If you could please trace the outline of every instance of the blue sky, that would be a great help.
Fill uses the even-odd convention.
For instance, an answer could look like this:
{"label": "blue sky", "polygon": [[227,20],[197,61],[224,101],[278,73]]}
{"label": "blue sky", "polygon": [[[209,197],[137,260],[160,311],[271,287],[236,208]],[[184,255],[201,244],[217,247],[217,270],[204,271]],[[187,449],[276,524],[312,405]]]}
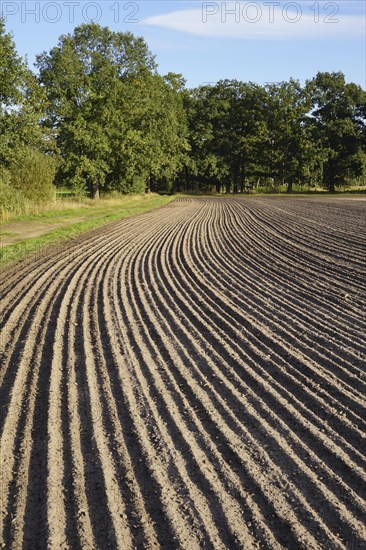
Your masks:
{"label": "blue sky", "polygon": [[76,25],[92,19],[117,31],[130,31],[145,38],[158,63],[160,73],[174,72],[183,73],[189,87],[226,78],[263,83],[287,80],[291,77],[304,81],[314,76],[317,71],[341,71],[345,73],[347,81],[353,81],[366,88],[366,19],[365,14],[366,0],[309,1],[299,0],[295,2],[263,1],[220,2],[196,0],[192,1],[116,0],[87,1],[81,0],[50,0],[36,1],[0,0],[0,10],[6,17],[7,30],[12,31],[19,54],[28,56],[29,64],[33,64],[36,54],[55,45],[60,35],[71,32]]}

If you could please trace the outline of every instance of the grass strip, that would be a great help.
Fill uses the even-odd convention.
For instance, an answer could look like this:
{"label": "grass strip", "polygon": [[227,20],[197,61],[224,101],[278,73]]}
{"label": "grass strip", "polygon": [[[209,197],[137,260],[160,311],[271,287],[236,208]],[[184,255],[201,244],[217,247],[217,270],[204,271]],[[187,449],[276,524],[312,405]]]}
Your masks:
{"label": "grass strip", "polygon": [[[32,253],[43,254],[49,246],[59,245],[68,239],[72,239],[84,232],[99,226],[160,207],[172,201],[175,197],[154,195],[150,196],[135,197],[105,202],[99,206],[73,208],[67,209],[41,212],[37,214],[13,218],[10,222],[42,220],[59,221],[59,218],[70,219],[70,224],[53,230],[50,224],[50,231],[45,234],[36,237],[26,238],[13,244],[6,245],[0,244],[0,268],[7,266],[11,263],[24,258]],[[83,221],[72,223],[72,218],[81,216],[88,218]],[[2,224],[2,234],[6,233],[6,224]]]}

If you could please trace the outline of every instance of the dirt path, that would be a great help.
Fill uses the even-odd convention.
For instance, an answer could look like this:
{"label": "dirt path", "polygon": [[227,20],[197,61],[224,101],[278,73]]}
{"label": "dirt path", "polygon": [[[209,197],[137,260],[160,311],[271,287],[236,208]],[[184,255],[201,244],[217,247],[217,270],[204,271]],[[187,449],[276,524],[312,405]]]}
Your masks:
{"label": "dirt path", "polygon": [[3,548],[158,549],[360,549],[366,547],[366,492],[365,251],[365,202],[348,199],[297,199],[264,197],[245,199],[179,199],[157,210],[110,224],[82,235],[56,250],[23,261],[1,272],[0,393],[0,539]]}
{"label": "dirt path", "polygon": [[88,216],[79,216],[67,219],[59,218],[55,218],[51,221],[44,223],[37,221],[24,221],[9,223],[2,222],[0,225],[0,245],[3,247],[33,238],[48,234],[54,230],[87,220]]}

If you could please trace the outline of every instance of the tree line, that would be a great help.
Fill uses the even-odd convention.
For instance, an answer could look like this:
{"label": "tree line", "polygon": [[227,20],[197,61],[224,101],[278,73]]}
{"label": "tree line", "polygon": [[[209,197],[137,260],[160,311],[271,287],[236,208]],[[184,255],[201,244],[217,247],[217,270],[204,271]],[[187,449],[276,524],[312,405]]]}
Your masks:
{"label": "tree line", "polygon": [[358,85],[346,82],[342,72],[321,72],[301,86],[297,80],[262,85],[234,80],[226,80],[192,89],[187,88],[181,74],[160,75],[156,61],[144,40],[129,33],[113,32],[94,23],[77,26],[72,34],[60,36],[57,46],[37,56],[34,73],[18,55],[11,35],[6,31],[4,21],[0,19],[0,184],[3,200],[17,196],[19,201],[28,196],[36,200],[48,200],[54,184],[71,188],[75,194],[94,196],[113,191],[127,193],[184,191],[244,193],[260,185],[275,187],[285,184],[290,193],[294,184],[313,186],[320,185],[334,193],[336,186],[366,174],[366,92]]}

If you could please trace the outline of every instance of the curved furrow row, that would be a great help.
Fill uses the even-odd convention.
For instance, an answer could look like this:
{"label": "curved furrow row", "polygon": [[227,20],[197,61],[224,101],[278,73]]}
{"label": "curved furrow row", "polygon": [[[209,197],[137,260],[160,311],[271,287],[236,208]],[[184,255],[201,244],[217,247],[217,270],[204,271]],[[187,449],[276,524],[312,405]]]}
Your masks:
{"label": "curved furrow row", "polygon": [[[127,495],[126,502],[129,519],[133,519],[135,531],[137,522],[139,526],[138,536],[134,533],[136,546],[143,543],[152,548],[158,548],[159,544],[144,499],[135,471],[134,458],[127,442],[129,438],[131,417],[126,409],[121,407],[122,401],[115,397],[113,389],[115,384],[115,365],[110,358],[111,353],[108,344],[108,340],[105,336],[106,332],[105,324],[106,320],[101,304],[103,293],[103,281],[108,279],[108,271],[114,264],[112,257],[100,270],[94,282],[95,290],[89,299],[90,332],[95,334],[94,355],[97,360],[97,367],[99,384],[103,391],[105,415],[107,419],[106,424],[106,429],[115,434],[115,441],[110,450],[115,456],[117,475],[123,478],[120,484]],[[104,306],[109,308],[108,301]],[[129,505],[132,510],[128,510]]]}
{"label": "curved furrow row", "polygon": [[[301,334],[302,322],[306,325],[307,330],[316,337],[326,337],[325,344],[339,342],[339,337],[354,361],[358,359],[358,350],[363,350],[363,338],[355,339],[355,326],[348,334],[340,331],[345,324],[331,318],[330,312],[318,307],[309,293],[298,296],[298,291],[294,292],[294,286],[282,280],[268,282],[268,278],[271,278],[271,273],[267,270],[262,268],[258,260],[254,259],[253,254],[247,251],[245,265],[240,258],[240,252],[236,246],[237,242],[232,226],[227,225],[224,229],[230,239],[224,241],[226,253],[224,262],[230,274],[230,284],[227,292],[238,290],[244,285],[255,292],[256,287],[260,297],[268,302],[269,307],[284,316],[293,319],[294,327],[298,326]],[[212,249],[215,254],[215,248]]]}
{"label": "curved furrow row", "polygon": [[[0,299],[4,300],[3,309],[3,318],[8,308],[12,310],[20,300],[26,296],[28,291],[33,288],[37,273],[48,276],[57,274],[57,267],[74,260],[76,256],[81,261],[86,257],[92,246],[101,246],[118,236],[123,239],[132,238],[138,234],[138,229],[142,226],[148,227],[149,221],[154,218],[152,213],[148,213],[141,219],[140,215],[111,223],[107,227],[97,228],[81,235],[76,239],[72,239],[55,247],[48,247],[41,253],[36,252],[30,256],[30,261],[19,261],[16,270],[5,268],[2,273],[2,279],[0,287]],[[165,207],[160,207],[160,213]],[[123,246],[123,241],[119,244]]]}
{"label": "curved furrow row", "polygon": [[[1,502],[0,537],[5,541],[13,540],[14,547],[21,548],[24,534],[22,530],[27,498],[29,473],[30,453],[32,446],[32,434],[34,423],[35,402],[37,395],[37,387],[39,383],[42,347],[47,329],[47,325],[51,318],[53,305],[58,299],[57,293],[53,300],[43,309],[42,314],[45,322],[35,339],[33,349],[20,367],[18,374],[22,376],[21,367],[26,369],[25,362],[29,368],[25,375],[25,381],[20,378],[15,380],[10,403],[4,403],[2,413],[6,421],[2,428],[2,438],[0,443],[1,473],[1,491],[0,498]],[[15,479],[12,474],[15,470],[19,473]],[[28,342],[28,349],[31,349],[32,343]]]}
{"label": "curved furrow row", "polygon": [[[234,533],[235,535],[235,539],[238,540],[241,545],[244,544],[244,541],[248,541],[247,535],[244,530],[243,534],[239,533],[243,528],[239,523],[237,518],[238,514],[237,513],[229,513],[230,508],[234,512],[236,511],[232,509],[234,505],[227,502],[224,502],[228,508],[227,515],[232,518],[233,524],[231,530],[235,529]],[[186,361],[182,361],[176,353],[174,353],[174,347],[172,348],[170,347],[169,351],[171,355],[171,360],[178,367],[181,373],[185,367],[186,369],[185,365],[188,358],[186,355],[185,360]],[[148,315],[147,316],[151,321],[152,326],[154,326],[155,330],[158,330],[159,324],[158,322],[154,322],[153,315],[150,310],[149,312],[148,303],[143,304],[143,302],[139,304],[138,311],[147,311]],[[196,458],[196,463],[194,469],[198,468],[202,460],[197,460],[197,456],[194,452],[192,457]],[[168,391],[164,391],[164,386],[159,395],[159,402],[160,404],[163,395],[168,393]],[[179,416],[178,410],[174,417],[174,424],[178,424]],[[216,485],[215,495],[218,491],[222,498],[224,498],[225,493],[219,491]],[[171,411],[173,407],[173,402],[169,402],[169,407],[166,408]],[[210,411],[212,415],[213,413],[212,406],[211,408],[207,402],[206,406]],[[146,334],[152,333],[150,326],[146,330]],[[187,410],[187,405],[186,403],[183,409],[186,416]],[[238,480],[231,485],[232,488],[238,485]],[[162,333],[166,338],[167,334],[166,328]],[[228,540],[230,547],[233,547],[234,541],[230,542]],[[199,428],[196,424],[195,431],[199,433]],[[187,434],[188,425],[183,433]],[[192,452],[193,442],[190,447],[190,452]],[[217,478],[216,483],[217,485],[219,482],[219,478]],[[255,469],[255,462],[251,464]],[[178,440],[177,435],[175,435],[175,440]],[[200,483],[204,483],[204,481],[200,479]],[[154,271],[149,271],[149,275]],[[143,300],[143,295],[141,295],[141,300]],[[229,500],[226,496],[226,501]],[[290,516],[292,515],[289,509]],[[240,479],[239,481],[239,487],[240,485]],[[198,456],[200,459],[200,454]],[[217,503],[215,507],[217,507]],[[236,518],[234,522],[234,518]]]}
{"label": "curved furrow row", "polygon": [[91,548],[202,549],[363,548],[366,543],[366,449],[364,343],[364,205],[359,201],[270,197],[177,199],[165,207],[94,230],[56,249],[18,263],[0,273],[0,294],[3,307],[0,328],[0,444],[0,546],[8,548]]}
{"label": "curved furrow row", "polygon": [[339,203],[335,203],[332,199],[320,202],[319,200],[312,201],[300,199],[291,201],[291,205],[286,199],[269,200],[262,197],[259,201],[261,205],[265,205],[278,210],[282,213],[303,219],[305,225],[310,224],[316,228],[318,228],[320,233],[329,233],[332,235],[337,235],[337,239],[344,243],[349,243],[351,238],[352,244],[356,249],[360,246],[362,250],[365,244],[359,231],[365,228],[364,210],[366,202],[364,198],[362,201],[347,200],[344,198]]}
{"label": "curved furrow row", "polygon": [[[39,362],[33,360],[34,356],[37,352],[36,345],[41,346],[45,343],[39,337],[39,327],[42,327],[42,319],[48,320],[47,310],[57,301],[58,295],[63,294],[56,281],[51,289],[52,294],[46,294],[37,305],[36,314],[32,319],[32,323],[36,330],[30,330],[22,350],[9,397],[2,427],[1,442],[2,474],[2,500],[6,504],[9,493],[9,488],[12,478],[12,472],[16,456],[14,450],[18,434],[18,428],[22,415],[22,408],[27,406],[26,399],[28,387],[34,388],[37,381],[38,368]],[[41,329],[41,335],[46,334],[47,326],[45,323]],[[6,505],[1,509],[4,514],[2,520],[6,519]],[[0,535],[3,523],[3,522],[0,523]]]}
{"label": "curved furrow row", "polygon": [[[301,306],[300,297],[304,302],[304,308],[310,298],[312,307],[317,307],[317,312],[323,317],[330,319],[325,306],[334,308],[338,316],[334,320],[335,326],[340,328],[340,336],[344,336],[342,327],[351,334],[350,326],[350,322],[360,323],[359,318],[345,316],[343,310],[333,298],[334,291],[329,284],[324,285],[320,285],[318,280],[314,273],[310,279],[304,279],[303,274],[297,273],[296,266],[291,270],[287,264],[274,257],[272,252],[271,247],[263,247],[263,244],[258,240],[254,230],[255,225],[248,224],[246,228],[246,234],[249,234],[252,242],[244,248],[241,243],[237,238],[237,230],[229,228],[231,237],[225,240],[227,247],[233,246],[231,242],[238,246],[238,253],[245,254],[246,260],[246,264],[253,265],[253,269],[262,275],[263,282],[269,287],[275,287],[277,292],[281,293],[285,296],[291,293],[291,301],[297,303]],[[234,212],[233,216],[238,224],[240,223],[240,216]],[[267,260],[271,257],[271,263]],[[342,301],[342,307],[344,304],[344,298]],[[346,322],[346,327],[342,322]],[[320,292],[325,293],[320,295]]]}
{"label": "curved furrow row", "polygon": [[[352,322],[358,322],[357,317],[353,319],[345,316],[344,308],[346,307],[346,311],[347,313],[352,305],[349,301],[345,301],[345,293],[341,294],[343,299],[339,303],[339,293],[332,287],[333,279],[333,271],[332,266],[329,266],[328,271],[328,282],[320,283],[318,279],[317,272],[314,273],[313,279],[309,279],[307,274],[305,274],[305,280],[303,283],[302,273],[296,273],[296,264],[295,269],[290,272],[292,276],[289,282],[296,286],[296,290],[303,288],[306,297],[308,292],[312,297],[315,303],[321,307],[325,305],[329,305],[337,310],[337,314],[348,323],[352,320]],[[362,295],[360,289],[353,289],[352,300],[357,301]],[[278,263],[278,268],[281,269],[282,259]],[[285,263],[286,271],[290,267]],[[271,249],[268,247],[268,253],[271,253]],[[304,282],[305,281],[307,286],[304,287]],[[320,290],[323,294],[319,294]],[[324,303],[320,301],[324,299]],[[284,271],[282,267],[282,274]]]}
{"label": "curved furrow row", "polygon": [[201,270],[200,269],[200,271],[201,271]]}
{"label": "curved furrow row", "polygon": [[[276,314],[273,308],[274,297],[273,295],[269,302],[264,302],[264,310],[266,311],[267,315],[271,320],[270,326],[276,326],[276,333],[282,332],[278,330],[278,326],[283,323],[283,312],[282,317],[278,319],[278,324],[272,322],[276,318]],[[253,306],[252,312],[256,313],[258,304],[262,301],[258,296],[261,296],[266,293],[264,286],[262,288],[259,280],[257,278],[256,285],[260,291],[255,298],[255,302]],[[220,258],[220,250],[222,247],[219,237],[217,238],[218,246],[217,250],[213,253],[213,248],[211,248],[210,252],[211,256],[216,254],[216,258]],[[362,387],[362,383],[356,379],[358,384],[360,387],[360,391],[355,391],[358,395],[359,398],[363,399]],[[246,310],[246,304],[248,300],[248,294],[246,291],[245,296],[245,302],[240,302],[242,310]],[[239,267],[236,274],[235,272],[235,276],[237,276],[237,283],[236,287],[239,291],[240,285]],[[327,359],[323,356],[321,356],[321,361],[316,367],[321,370],[321,364],[322,360],[325,364]],[[226,255],[225,260],[225,264],[221,263],[222,270],[223,268],[224,270],[228,263],[228,259]],[[223,277],[223,282],[220,289],[224,289],[224,285],[228,278],[227,276]],[[286,328],[287,332],[291,334],[291,323]],[[301,317],[299,313],[294,317],[293,323],[296,325],[296,317]],[[335,357],[332,351],[329,351],[327,355]],[[300,330],[303,339],[307,339],[306,338],[303,333],[303,330]],[[352,365],[348,364],[346,368],[352,370]],[[236,295],[230,292],[227,292],[229,295],[232,294],[234,300]],[[286,310],[291,309],[287,303],[286,305]],[[230,278],[232,283],[232,272],[230,272]],[[329,377],[329,372],[325,371],[325,372]],[[317,376],[314,376],[314,380],[316,381]],[[292,337],[290,342],[294,343],[293,342]],[[265,323],[265,316],[263,316],[264,321]],[[248,286],[250,281],[247,281]],[[298,347],[301,347],[298,342]],[[200,271],[202,271],[201,266],[200,267]],[[254,289],[252,294],[254,296]],[[339,360],[336,356],[337,362]],[[202,258],[202,255],[199,256]],[[267,294],[270,296],[270,293]],[[237,296],[236,300],[238,300]]]}
{"label": "curved furrow row", "polygon": [[[0,334],[0,339],[2,346],[1,352],[6,358],[3,363],[0,375],[0,394],[5,407],[10,396],[9,388],[13,386],[13,378],[16,371],[8,372],[9,365],[16,364],[23,353],[28,340],[32,334],[36,335],[39,329],[39,321],[36,319],[42,319],[38,313],[40,303],[46,302],[49,298],[61,284],[66,288],[79,268],[85,266],[85,261],[90,255],[90,249],[83,254],[75,255],[72,261],[65,261],[59,264],[55,264],[54,274],[47,269],[45,273],[36,271],[36,283],[33,282],[32,297],[30,301],[24,300],[20,303],[14,306],[7,320],[3,321],[3,325]],[[30,291],[28,290],[25,296],[28,296]]]}
{"label": "curved furrow row", "polygon": [[[4,523],[9,524],[10,515],[5,513],[12,473],[16,459],[16,449],[21,448],[21,460],[17,466],[18,472],[28,471],[23,462],[29,463],[29,447],[31,435],[34,401],[39,371],[39,352],[47,345],[53,346],[51,357],[51,380],[49,390],[48,426],[50,451],[48,492],[49,496],[50,526],[50,544],[56,547],[64,542],[64,534],[60,535],[65,529],[66,519],[61,505],[63,492],[62,481],[63,466],[61,456],[62,452],[61,422],[60,418],[61,402],[60,389],[61,385],[61,373],[60,366],[65,363],[61,336],[67,324],[67,306],[77,285],[79,275],[88,273],[87,265],[91,273],[95,267],[95,260],[100,254],[98,245],[93,254],[88,253],[84,259],[79,257],[72,263],[64,263],[63,269],[57,268],[57,277],[52,277],[46,288],[41,288],[44,281],[48,282],[49,275],[48,271],[41,278],[40,284],[41,290],[36,288],[32,301],[22,305],[21,315],[16,306],[11,314],[15,317],[14,326],[26,311],[32,311],[32,316],[22,321],[26,328],[23,341],[18,342],[20,350],[18,367],[9,396],[2,399],[2,410],[4,421],[2,428],[1,451],[2,464],[1,475],[2,490],[1,495],[4,506],[2,510]],[[22,500],[19,495],[13,506],[17,506],[17,512],[12,520],[15,542],[22,531],[20,517],[24,511],[25,504],[18,504]],[[44,342],[43,337],[49,330],[48,321],[57,302],[56,321],[52,336],[53,341]],[[3,362],[2,374],[6,365],[13,365],[14,354],[10,353],[10,359]],[[120,248],[120,242],[112,242],[106,249],[107,254],[111,247]],[[19,491],[24,492],[26,486],[19,484]],[[60,287],[60,280],[66,284]],[[53,531],[55,534],[55,541],[53,542]],[[0,528],[2,534],[3,520]],[[54,501],[57,506],[51,506]]]}
{"label": "curved furrow row", "polygon": [[[352,287],[353,282],[352,275],[345,266],[338,266],[329,260],[327,256],[322,254],[321,248],[317,250],[316,248],[306,251],[296,242],[296,238],[292,239],[273,228],[274,223],[269,212],[266,217],[266,212],[261,209],[253,209],[253,206],[249,210],[253,219],[253,223],[252,227],[256,227],[256,239],[271,251],[271,255],[275,260],[277,256],[281,264],[285,260],[289,267],[296,267],[300,276],[303,272],[306,278],[315,273],[320,281],[326,282],[329,275],[329,269],[331,269],[333,274],[332,283],[334,290],[341,290],[349,285]],[[364,282],[359,271],[356,275],[357,284],[364,288]]]}
{"label": "curved furrow row", "polygon": [[[311,220],[300,211],[295,213],[288,209],[272,204],[268,211],[269,215],[266,220],[271,221],[271,225],[274,226],[280,235],[288,236],[295,239],[297,243],[303,246],[305,250],[312,251],[321,247],[322,253],[341,262],[342,267],[346,262],[347,258],[350,257],[355,266],[363,268],[363,264],[364,246],[362,241],[354,243],[351,256],[348,244],[350,235],[347,235],[347,239],[341,238],[338,228],[330,226],[316,220]],[[272,212],[280,213],[281,223],[276,222]],[[306,235],[304,232],[304,225],[306,228]]]}
{"label": "curved furrow row", "polygon": [[[124,248],[129,241],[132,247],[136,238],[137,228],[142,229],[150,227],[150,216],[146,216],[141,222],[139,217],[110,224],[108,231],[98,229],[90,232],[88,237],[81,236],[79,245],[65,245],[67,252],[60,251],[55,258],[50,250],[44,260],[37,259],[34,266],[31,262],[27,271],[10,292],[6,291],[6,283],[9,279],[8,271],[3,272],[5,281],[1,283],[5,297],[2,301],[2,317],[0,327],[0,352],[8,358],[0,373],[0,388],[6,375],[8,363],[17,362],[18,358],[7,353],[9,349],[14,348],[14,342],[22,342],[29,330],[37,330],[36,324],[31,320],[29,308],[35,308],[38,299],[48,292],[53,293],[53,282],[67,284],[66,280],[71,270],[82,264],[89,255],[91,248],[97,247],[107,253],[108,249],[104,250],[110,241],[117,238],[119,242],[117,248]],[[29,292],[32,296],[32,302],[28,303]],[[15,353],[20,348],[16,346]]]}
{"label": "curved furrow row", "polygon": [[[346,381],[343,385],[346,389],[354,392],[359,398],[363,396],[365,389],[360,378],[360,369],[355,370],[351,362],[341,357],[341,349],[337,352],[338,341],[333,337],[334,350],[327,349],[327,358],[324,354],[324,347],[317,345],[317,338],[312,339],[308,336],[312,334],[312,325],[300,323],[303,315],[283,298],[280,302],[274,294],[267,290],[265,283],[258,278],[254,272],[250,273],[246,276],[245,269],[240,270],[240,261],[235,254],[235,249],[228,254],[229,247],[218,235],[210,248],[210,257],[214,257],[220,266],[222,274],[221,281],[217,275],[214,283],[230,298],[241,306],[241,310],[260,318],[262,322],[270,327],[274,326],[277,334],[291,341],[293,347],[296,342],[296,349],[306,351],[313,364],[318,359],[316,370],[323,370],[326,380],[329,376],[329,370],[323,369],[321,365],[325,367],[329,364],[333,369],[335,363],[337,376],[343,375]],[[203,260],[209,256],[191,250],[193,255],[199,256],[200,272],[204,274],[204,278],[210,274],[211,265]],[[286,306],[286,310],[278,313],[274,307],[275,302]],[[245,302],[237,297],[245,282]],[[220,255],[220,251],[225,247],[226,252],[224,262]],[[356,361],[360,358],[351,354],[350,360]],[[330,344],[323,336],[323,346]],[[230,279],[229,289],[227,283]],[[285,315],[287,310],[290,315]],[[358,385],[357,390],[353,386]],[[301,341],[298,339],[301,334]],[[314,381],[319,377],[315,376]]]}
{"label": "curved furrow row", "polygon": [[[81,262],[87,257],[92,247],[97,246],[101,248],[112,239],[120,238],[120,247],[124,247],[124,241],[135,238],[143,228],[148,228],[150,223],[156,219],[156,212],[149,212],[142,215],[138,215],[132,218],[127,218],[90,231],[64,243],[48,247],[43,251],[32,253],[27,261],[21,259],[17,264],[17,269],[6,268],[1,271],[0,296],[2,303],[2,323],[6,320],[10,312],[25,298],[30,290],[34,291],[33,287],[39,276],[57,276],[57,270],[64,264],[73,263],[75,259]],[[164,217],[165,205],[156,209]]]}
{"label": "curved furrow row", "polygon": [[107,225],[93,229],[75,238],[46,247],[44,250],[35,252],[29,256],[27,260],[20,260],[17,264],[17,269],[8,268],[4,268],[0,271],[2,279],[0,289],[0,299],[2,300],[6,295],[15,294],[14,289],[14,283],[23,285],[30,278],[34,280],[35,270],[39,270],[43,272],[46,265],[50,266],[60,260],[65,259],[69,256],[74,257],[75,253],[79,254],[85,247],[89,247],[94,243],[100,243],[118,235],[124,236],[124,231],[128,232],[132,235],[136,235],[141,225],[148,225],[150,221],[156,219],[156,212],[163,213],[166,206],[161,206],[154,211],[143,214],[139,214],[131,218],[126,218],[120,221],[111,222]]}
{"label": "curved furrow row", "polygon": [[[268,354],[272,353],[272,361],[275,356],[272,350],[267,346],[264,353],[259,350],[254,357],[254,363],[255,363],[261,360],[261,353],[267,360],[263,362],[266,366],[266,377],[268,377],[267,366],[268,360]],[[214,317],[216,312],[214,308],[218,309],[218,308],[222,304],[218,304],[217,299],[215,303],[210,299],[208,295],[206,295],[205,306],[206,306],[210,300],[212,304],[212,309],[208,310],[208,315],[207,319]],[[194,278],[190,278],[188,272],[185,273],[185,278],[189,281],[190,295],[193,289],[196,284],[197,278],[197,271]],[[243,341],[243,324],[237,323],[236,337]],[[200,281],[198,286],[199,290],[197,293],[197,304],[201,299],[202,291],[205,287],[204,280]],[[248,322],[247,327],[250,336],[247,342],[244,341],[243,343],[249,343],[252,348],[253,338],[253,333],[251,329],[252,324]],[[235,319],[232,317],[229,319],[230,323],[227,323],[227,328],[224,324],[224,330],[226,327],[226,330],[233,332],[233,326],[235,326]],[[224,310],[220,309],[221,317],[219,322],[217,326],[222,325],[227,314]],[[300,403],[295,396],[296,394],[292,395],[287,393],[290,399]],[[238,345],[237,347],[238,353],[240,353],[246,361],[248,357],[242,355],[243,351]],[[292,376],[293,383],[296,384],[296,388],[301,390],[301,386],[297,385],[297,381]],[[336,410],[329,410],[329,416],[333,416],[336,412]],[[277,384],[280,390],[283,392],[283,387],[279,384]],[[221,295],[222,302],[226,301],[225,297]],[[182,263],[181,270],[184,274],[184,266]],[[311,414],[311,409],[308,409],[310,416]],[[261,346],[261,342],[258,342],[258,346]],[[281,367],[281,357],[280,359],[280,369]],[[335,436],[334,432],[331,437]],[[225,336],[225,330],[223,331]],[[306,393],[303,395],[306,397]],[[261,334],[258,330],[257,332]],[[273,381],[276,383],[276,380]],[[321,424],[321,421],[318,423]],[[356,441],[359,443],[359,440]]]}
{"label": "curved furrow row", "polygon": [[[239,285],[243,283],[241,276],[243,273],[244,282],[254,288],[256,284],[260,285],[263,291],[268,290],[267,294],[274,294],[273,299],[277,300],[286,305],[286,314],[288,306],[295,314],[295,322],[298,316],[311,321],[310,313],[306,313],[310,310],[313,316],[312,323],[318,323],[319,329],[324,327],[329,329],[330,333],[332,328],[342,328],[341,323],[336,321],[335,327],[330,324],[329,310],[326,312],[318,307],[318,303],[314,300],[312,295],[308,293],[298,294],[298,286],[294,287],[294,281],[286,278],[280,278],[276,281],[273,280],[272,274],[267,265],[264,269],[258,260],[254,256],[254,248],[245,247],[241,249],[239,246],[240,242],[234,224],[225,225],[224,235],[221,234],[222,245],[224,246],[225,254],[224,261],[229,260],[234,269],[232,271],[234,278],[233,284]],[[314,308],[317,307],[317,312],[316,319],[314,319]],[[241,258],[241,254],[245,254],[245,264]],[[215,240],[211,245],[217,248],[217,244]],[[339,337],[343,338],[344,334],[340,332]],[[232,218],[235,218],[235,212],[232,212]],[[230,283],[228,290],[231,291],[231,278]],[[208,263],[210,257],[207,255]],[[354,340],[351,345],[355,345]],[[323,299],[326,300],[326,294]],[[246,236],[242,236],[244,240]]]}
{"label": "curved furrow row", "polygon": [[[238,299],[237,294],[244,286],[246,290],[245,301],[239,300],[243,311],[247,310],[256,316],[262,316],[264,323],[280,334],[285,330],[292,343],[301,341],[300,349],[304,346],[311,351],[310,356],[321,358],[321,364],[330,364],[340,382],[351,391],[358,393],[362,390],[362,369],[354,367],[358,363],[362,366],[362,349],[360,340],[359,351],[355,353],[352,348],[354,342],[344,338],[340,341],[340,337],[336,338],[333,330],[324,323],[320,324],[318,314],[315,319],[305,312],[311,308],[304,301],[302,311],[295,301],[288,300],[288,293],[279,296],[278,287],[271,290],[262,278],[258,278],[258,272],[250,270],[246,267],[241,269],[240,261],[235,255],[226,256],[224,261],[220,260],[219,251],[212,247],[210,252],[216,256],[225,274],[221,281],[214,282],[236,303]],[[210,276],[210,264],[205,265],[205,276]],[[331,374],[328,368],[325,372],[327,377]],[[227,280],[230,280],[230,289],[227,289]],[[326,356],[323,354],[326,349]]]}
{"label": "curved furrow row", "polygon": [[[107,340],[106,335],[104,338],[104,343],[100,342],[100,349],[107,348],[108,352],[107,358],[109,355],[109,357],[114,353],[115,353],[116,338],[118,338],[118,335],[113,335],[111,340],[111,344],[112,345],[108,346],[105,341]],[[107,314],[109,317],[109,310],[108,312],[109,307],[106,307],[104,314],[107,318]],[[110,300],[110,296],[104,300],[105,304],[109,305]],[[145,523],[146,523],[146,511],[145,514],[144,512],[145,516],[140,519]],[[107,328],[110,330],[112,326],[113,328],[113,323],[110,323],[109,327]],[[116,258],[116,262],[120,260],[120,258]],[[150,532],[150,539],[153,535],[152,532],[151,534]],[[130,417],[130,419],[133,418],[133,413]],[[161,229],[161,219],[159,223]],[[140,490],[137,490],[138,494],[140,494]],[[145,525],[145,528],[148,528],[148,525]],[[116,366],[120,365],[119,361]],[[108,281],[108,278],[104,279]],[[141,512],[140,510],[140,514],[141,516]],[[109,403],[110,405],[110,400]]]}
{"label": "curved furrow row", "polygon": [[[330,270],[332,274],[331,284],[332,282],[333,292],[341,292],[353,287],[353,274],[348,273],[348,269],[338,266],[328,260],[328,258],[315,250],[311,252],[305,252],[301,246],[287,237],[282,236],[272,228],[271,224],[261,220],[263,214],[261,210],[260,212],[254,214],[251,212],[253,220],[252,227],[256,227],[256,241],[262,244],[260,245],[271,254],[266,259],[271,258],[274,262],[278,257],[278,262],[282,265],[285,261],[287,266],[295,272],[299,278],[304,276],[304,280],[308,280],[312,278],[316,275],[317,279],[320,283],[328,283]],[[364,282],[359,272],[358,275],[357,285],[364,289]]]}
{"label": "curved furrow row", "polygon": [[[132,401],[130,408],[144,410],[142,424],[139,416],[135,421],[140,420],[136,428],[144,445],[147,456],[146,461],[155,479],[161,493],[161,501],[174,536],[189,547],[199,548],[199,536],[196,529],[194,533],[185,518],[186,503],[189,502],[194,505],[197,513],[200,508],[205,509],[204,498],[187,479],[189,479],[184,462],[174,450],[174,446],[164,425],[161,421],[155,400],[150,397],[150,389],[144,376],[144,364],[140,359],[140,354],[144,354],[148,362],[148,353],[145,342],[138,336],[138,320],[134,314],[133,303],[133,298],[125,294],[131,285],[128,275],[131,270],[131,264],[121,266],[121,278],[124,282],[120,296],[122,308],[116,310],[115,313],[120,325],[128,327],[131,334],[130,341],[126,338],[123,342],[123,348],[128,354],[129,375],[130,379],[128,387],[131,383],[131,393],[126,398]],[[165,482],[167,478],[172,481],[168,493]],[[187,486],[183,495],[179,493],[186,484],[181,480],[186,480]],[[139,343],[138,354],[135,350],[137,342]],[[161,446],[157,443],[162,440]],[[210,531],[216,531],[212,527]],[[122,306],[128,304],[127,308]],[[121,314],[126,317],[122,319]],[[214,537],[215,533],[210,536]]]}

